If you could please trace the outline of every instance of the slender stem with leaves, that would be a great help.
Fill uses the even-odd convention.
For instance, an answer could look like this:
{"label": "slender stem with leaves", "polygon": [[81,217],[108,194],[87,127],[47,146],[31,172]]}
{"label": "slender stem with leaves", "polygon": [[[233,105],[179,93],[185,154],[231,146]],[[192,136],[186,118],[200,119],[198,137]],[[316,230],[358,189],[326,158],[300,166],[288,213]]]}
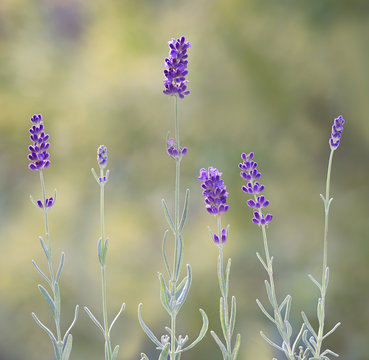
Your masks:
{"label": "slender stem with leaves", "polygon": [[[197,338],[190,345],[184,346],[188,340],[188,336],[177,335],[177,316],[188,295],[192,280],[192,270],[189,264],[186,265],[187,275],[180,281],[180,275],[183,256],[183,229],[187,217],[190,192],[188,188],[186,191],[182,214],[180,216],[180,168],[182,159],[187,152],[187,148],[180,147],[180,137],[178,111],[178,97],[182,98],[189,93],[186,86],[187,80],[184,78],[187,73],[186,66],[187,68],[187,50],[190,46],[190,43],[185,41],[184,37],[177,39],[173,39],[169,42],[170,52],[170,57],[165,60],[168,67],[164,72],[166,77],[164,94],[173,95],[175,102],[175,111],[174,128],[175,138],[167,139],[167,151],[169,155],[175,162],[174,216],[171,215],[165,200],[163,198],[162,203],[165,217],[168,223],[169,228],[173,235],[174,245],[174,251],[172,265],[171,267],[166,254],[166,243],[169,230],[165,231],[162,246],[162,253],[168,277],[167,281],[162,273],[158,274],[161,287],[160,296],[161,303],[170,317],[170,327],[166,327],[167,334],[162,336],[160,341],[143,321],[141,312],[142,304],[139,304],[138,311],[139,322],[144,331],[160,351],[159,360],[166,360],[169,355],[170,360],[180,360],[181,354],[186,351],[192,348],[205,336],[208,326],[208,319],[204,311],[200,309],[203,325]],[[142,353],[141,360],[148,360],[147,355]]]}
{"label": "slender stem with leaves", "polygon": [[331,170],[334,151],[338,148],[343,130],[344,119],[339,115],[333,122],[331,136],[329,142],[331,150],[328,162],[325,196],[320,195],[324,205],[324,212],[325,216],[324,225],[323,248],[323,263],[322,268],[321,283],[318,282],[313,276],[309,274],[309,277],[318,288],[320,293],[317,306],[318,329],[316,332],[303,311],[302,316],[307,329],[303,334],[303,340],[306,346],[310,351],[312,355],[311,360],[330,360],[329,356],[337,357],[340,355],[329,349],[322,350],[322,342],[337,329],[341,322],[339,322],[329,331],[324,333],[325,318],[326,310],[326,296],[329,279],[328,254],[328,219],[330,206],[333,198],[330,198],[330,186]]}
{"label": "slender stem with leaves", "polygon": [[100,169],[100,176],[97,175],[94,169],[91,169],[93,175],[100,188],[100,237],[98,243],[98,257],[101,269],[101,273],[103,318],[103,326],[86,306],[84,308],[86,312],[97,327],[101,331],[105,341],[105,360],[117,360],[119,349],[119,345],[115,346],[114,350],[112,349],[110,335],[111,330],[116,321],[125,308],[125,303],[123,303],[119,311],[110,325],[108,319],[107,297],[106,288],[106,256],[108,247],[109,239],[105,237],[104,220],[104,189],[109,177],[109,170],[104,172],[107,162],[108,157],[107,152],[107,148],[102,145],[98,148],[97,154],[97,158]]}
{"label": "slender stem with leaves", "polygon": [[56,335],[45,325],[39,319],[34,312],[32,315],[37,324],[45,331],[50,338],[54,349],[55,357],[58,360],[68,360],[72,349],[72,343],[73,339],[70,332],[78,318],[79,306],[76,305],[74,319],[62,338],[60,322],[61,314],[61,300],[59,283],[65,257],[64,252],[62,252],[60,262],[55,274],[52,261],[52,248],[49,229],[48,214],[51,207],[55,204],[56,198],[56,189],[54,192],[54,197],[46,197],[45,183],[43,173],[43,169],[45,169],[50,165],[48,149],[50,144],[48,143],[49,135],[45,134],[42,116],[41,114],[31,116],[31,121],[34,125],[30,129],[30,138],[33,143],[29,148],[30,153],[28,157],[31,162],[29,166],[30,170],[39,171],[42,199],[36,201],[30,196],[32,203],[43,211],[45,226],[45,239],[39,237],[48,265],[48,271],[49,275],[46,275],[37,264],[35,260],[32,260],[33,265],[47,283],[51,291],[51,294],[43,285],[39,284],[38,287],[41,293],[47,302],[52,312],[56,330]]}

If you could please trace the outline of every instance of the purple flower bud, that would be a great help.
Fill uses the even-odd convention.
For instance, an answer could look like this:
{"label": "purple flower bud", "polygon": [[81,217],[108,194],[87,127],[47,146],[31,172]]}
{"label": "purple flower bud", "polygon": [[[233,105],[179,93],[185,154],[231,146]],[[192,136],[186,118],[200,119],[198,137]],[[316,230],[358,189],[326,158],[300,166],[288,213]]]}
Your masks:
{"label": "purple flower bud", "polygon": [[53,206],[54,202],[54,201],[53,197],[49,197],[51,198],[46,199],[46,207],[50,207]]}
{"label": "purple flower bud", "polygon": [[186,42],[183,35],[180,39],[173,39],[168,43],[170,51],[169,52],[169,57],[165,59],[164,67],[168,68],[164,70],[164,75],[166,78],[164,81],[164,88],[163,93],[167,95],[178,96],[181,98],[183,98],[191,92],[187,90],[187,85],[188,81],[185,77],[188,73],[187,67],[188,61],[186,60],[188,56],[187,51],[191,46],[190,42]]}
{"label": "purple flower bud", "polygon": [[342,116],[340,114],[336,119],[335,117],[332,127],[331,136],[329,142],[331,150],[336,150],[338,147],[340,143],[340,139],[342,135],[343,127],[343,125],[345,122]]}
{"label": "purple flower bud", "polygon": [[226,229],[223,228],[221,232],[221,239],[223,244],[226,242],[227,238]]}
{"label": "purple flower bud", "polygon": [[43,208],[43,204],[41,200],[37,200],[37,205],[41,208]]}
{"label": "purple flower bud", "polygon": [[229,207],[227,204],[227,198],[228,194],[226,191],[226,187],[221,177],[222,173],[218,171],[218,169],[209,166],[208,170],[204,169],[205,168],[200,169],[200,174],[198,179],[203,182],[201,186],[203,190],[204,188],[203,194],[205,198],[206,208],[207,211],[212,214],[217,215],[227,211]]}
{"label": "purple flower bud", "polygon": [[214,234],[214,242],[217,244],[219,244],[219,239],[218,235]]}
{"label": "purple flower bud", "polygon": [[104,169],[107,165],[108,157],[107,152],[107,148],[103,145],[101,145],[97,150],[97,161],[100,168],[100,169]]}
{"label": "purple flower bud", "polygon": [[36,114],[31,117],[30,121],[34,124],[29,130],[30,136],[30,140],[34,143],[27,148],[32,153],[28,155],[28,159],[32,162],[28,166],[30,170],[37,170],[41,171],[43,168],[47,168],[51,162],[47,159],[49,158],[49,154],[46,150],[49,148],[50,144],[48,143],[49,135],[43,131],[44,128],[42,116],[41,114],[37,115]]}
{"label": "purple flower bud", "polygon": [[175,139],[173,138],[172,138],[167,141],[167,153],[172,157],[176,159],[177,159],[181,156],[182,156],[186,155],[187,151],[187,149],[185,146],[184,148],[180,147],[178,152],[178,148],[175,143]]}

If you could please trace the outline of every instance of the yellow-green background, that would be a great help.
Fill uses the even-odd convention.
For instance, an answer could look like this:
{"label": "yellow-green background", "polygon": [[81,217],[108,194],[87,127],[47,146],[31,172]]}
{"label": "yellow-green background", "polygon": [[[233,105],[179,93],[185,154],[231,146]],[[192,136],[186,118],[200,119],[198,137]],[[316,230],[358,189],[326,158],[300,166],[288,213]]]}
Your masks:
{"label": "yellow-green background", "polygon": [[[174,131],[172,98],[162,95],[163,61],[168,52],[167,41],[183,34],[193,43],[189,53],[189,87],[192,94],[180,103],[181,139],[189,150],[182,167],[181,199],[186,186],[191,190],[190,211],[184,234],[185,244],[184,262],[193,266],[193,286],[178,319],[178,329],[193,340],[201,326],[200,307],[206,310],[210,320],[210,328],[219,331],[218,311],[219,291],[216,276],[217,249],[209,239],[207,226],[215,227],[215,219],[205,212],[197,175],[200,167],[215,166],[222,170],[228,187],[230,210],[222,219],[231,225],[230,236],[225,248],[225,257],[232,256],[231,291],[238,299],[237,331],[243,335],[239,359],[265,360],[284,355],[273,352],[258,334],[261,328],[275,340],[277,335],[255,303],[255,297],[267,302],[263,282],[266,276],[254,253],[262,251],[261,232],[250,220],[252,212],[247,208],[237,165],[241,151],[255,151],[274,218],[268,231],[271,251],[275,258],[275,272],[279,299],[289,292],[293,297],[291,320],[296,332],[301,322],[300,310],[304,310],[314,320],[318,292],[307,277],[308,273],[320,275],[323,221],[323,207],[318,194],[324,191],[331,121],[340,113],[346,120],[342,142],[334,157],[329,242],[330,285],[327,297],[327,327],[340,320],[343,324],[326,343],[346,360],[367,360],[369,331],[368,161],[369,149],[369,3],[365,0],[189,0],[185,1],[153,0],[0,0],[0,360],[45,360],[53,357],[50,341],[29,315],[35,310],[40,319],[52,327],[49,308],[37,288],[40,277],[31,264],[33,258],[45,269],[45,261],[37,238],[44,233],[42,213],[33,207],[28,197],[41,198],[38,174],[27,169],[27,155],[29,119],[33,113],[42,113],[50,139],[51,166],[44,172],[49,196],[56,187],[59,197],[49,216],[55,263],[62,249],[67,255],[61,282],[63,330],[71,320],[74,304],[87,305],[101,320],[100,277],[96,249],[98,237],[98,188],[89,170],[96,165],[96,149],[102,143],[108,147],[111,178],[106,188],[106,230],[112,242],[107,256],[108,295],[110,319],[124,300],[128,305],[112,334],[112,342],[121,346],[119,359],[137,359],[143,350],[154,360],[159,354],[138,325],[137,304],[143,302],[143,317],[159,337],[169,320],[159,301],[158,271],[164,271],[161,255],[161,239],[166,226],[159,201],[164,196],[173,208],[174,164],[165,153],[165,138],[168,130]],[[82,310],[73,334],[74,340],[71,360],[103,360],[103,338]],[[222,359],[217,347],[209,333],[198,346],[183,355],[183,359]]]}

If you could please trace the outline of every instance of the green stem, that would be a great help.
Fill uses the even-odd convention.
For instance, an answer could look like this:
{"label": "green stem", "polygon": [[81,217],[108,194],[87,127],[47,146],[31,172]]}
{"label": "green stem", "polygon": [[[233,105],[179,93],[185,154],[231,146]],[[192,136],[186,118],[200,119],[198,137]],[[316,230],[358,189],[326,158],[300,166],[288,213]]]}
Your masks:
{"label": "green stem", "polygon": [[[108,357],[107,360],[111,360],[111,347],[108,329],[109,327],[108,318],[106,287],[105,261],[104,264],[101,264],[102,293],[103,316],[105,336],[105,340],[107,348],[107,353]],[[104,250],[105,245],[104,222],[104,181],[100,185],[100,217],[101,239],[101,245]],[[103,178],[104,174],[102,169],[100,169],[100,177]]]}
{"label": "green stem", "polygon": [[322,279],[321,294],[321,306],[322,314],[319,320],[319,326],[317,342],[316,352],[313,356],[319,356],[320,354],[324,333],[325,309],[325,300],[327,288],[326,275],[327,264],[328,244],[327,238],[328,232],[328,223],[330,200],[330,183],[331,169],[333,157],[334,149],[331,149],[328,164],[326,184],[326,190],[324,202],[325,217],[324,228],[323,251]]}
{"label": "green stem", "polygon": [[[45,229],[46,241],[48,252],[47,260],[48,262],[48,266],[50,275],[51,291],[52,289],[55,304],[60,304],[60,291],[56,291],[56,286],[52,263],[52,252],[50,236],[49,232],[48,217],[48,209],[46,205],[46,198],[45,183],[42,170],[39,170],[42,196],[44,217],[45,221]],[[56,328],[58,345],[59,347],[59,356],[58,360],[60,360],[62,355],[62,342],[60,326],[60,307],[56,312],[54,319]]]}
{"label": "green stem", "polygon": [[[175,190],[175,202],[174,206],[175,216],[175,238],[174,261],[174,268],[172,273],[171,286],[171,295],[173,299],[175,296],[176,286],[178,279],[179,275],[179,271],[178,266],[182,255],[182,251],[179,247],[180,238],[179,227],[179,202],[180,180],[180,155],[176,160],[176,167]],[[171,315],[171,340],[170,359],[173,360],[175,359],[175,354],[176,350],[175,346],[176,338],[176,314],[173,312]],[[179,131],[178,106],[178,99],[175,95],[175,142],[179,151],[180,142]],[[177,253],[180,251],[180,254]]]}
{"label": "green stem", "polygon": [[277,323],[277,327],[282,339],[285,343],[287,348],[287,354],[285,350],[285,355],[291,360],[296,360],[291,348],[290,340],[284,330],[285,327],[279,307],[276,295],[274,280],[273,271],[272,261],[269,252],[266,231],[265,226],[261,226],[262,230],[264,247],[267,264],[268,272],[272,298],[272,305],[274,312],[274,317]]}

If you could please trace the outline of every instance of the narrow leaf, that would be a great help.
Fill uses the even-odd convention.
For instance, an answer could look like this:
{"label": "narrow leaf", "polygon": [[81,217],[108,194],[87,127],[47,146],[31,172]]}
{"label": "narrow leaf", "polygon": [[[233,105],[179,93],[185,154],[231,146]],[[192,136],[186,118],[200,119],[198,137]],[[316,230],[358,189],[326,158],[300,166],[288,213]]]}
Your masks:
{"label": "narrow leaf", "polygon": [[65,348],[67,339],[69,334],[76,322],[78,318],[79,312],[79,305],[76,305],[75,310],[74,318],[71,324],[65,334],[63,340],[63,349]]}
{"label": "narrow leaf", "polygon": [[265,284],[268,297],[269,301],[272,306],[274,306],[273,296],[271,287],[268,281],[266,280],[265,279]]}
{"label": "narrow leaf", "polygon": [[108,247],[109,242],[109,238],[108,237],[105,241],[103,251],[102,257],[103,261],[103,264],[105,264],[106,255]]}
{"label": "narrow leaf", "polygon": [[84,309],[91,319],[100,330],[105,337],[105,334],[104,330],[102,326],[92,313],[85,305]]}
{"label": "narrow leaf", "polygon": [[91,168],[91,171],[97,183],[100,185],[100,183],[97,175],[94,169],[95,168]]}
{"label": "narrow leaf", "polygon": [[34,260],[32,260],[32,263],[36,269],[47,282],[51,287],[51,283],[47,276],[46,276],[38,266]]}
{"label": "narrow leaf", "polygon": [[58,283],[55,283],[54,287],[54,291],[55,309],[56,315],[55,315],[57,319],[60,319],[60,307],[61,309],[60,301],[61,303],[60,296],[60,292]]}
{"label": "narrow leaf", "polygon": [[156,337],[153,333],[146,325],[143,320],[141,315],[141,311],[142,303],[140,303],[138,307],[138,316],[140,324],[142,328],[147,335],[154,343],[159,349],[163,349],[163,345],[161,343]]}
{"label": "narrow leaf", "polygon": [[272,341],[261,331],[260,330],[260,334],[266,342],[268,342],[271,346],[276,348],[281,351],[283,351],[282,347],[280,347],[280,346],[276,344]]}
{"label": "narrow leaf", "polygon": [[171,217],[166,203],[164,199],[162,199],[162,203],[165,217],[167,221],[169,226],[174,234],[176,234],[176,231],[175,226]]}
{"label": "narrow leaf", "polygon": [[35,314],[36,313],[32,313],[32,316],[37,324],[48,334],[52,342],[54,349],[55,354],[57,359],[60,358],[60,354],[57,342],[52,332],[39,320]]}
{"label": "narrow leaf", "polygon": [[184,286],[180,295],[176,300],[177,310],[182,306],[186,299],[189,292],[192,281],[192,272],[191,267],[188,263],[186,267],[187,269],[187,280]]}
{"label": "narrow leaf", "polygon": [[72,342],[73,338],[71,334],[69,336],[68,334],[66,345],[63,351],[62,358],[62,360],[69,360],[70,355],[72,348]]}
{"label": "narrow leaf", "polygon": [[103,254],[102,242],[102,238],[100,237],[98,241],[98,248],[97,246],[98,252],[98,258],[101,265],[103,265],[103,259],[102,252]]}
{"label": "narrow leaf", "polygon": [[303,318],[304,322],[308,329],[314,337],[315,338],[317,338],[317,335],[313,328],[304,312],[302,310],[301,314]]}
{"label": "narrow leaf", "polygon": [[166,240],[168,232],[168,230],[166,230],[163,237],[162,246],[162,253],[164,261],[169,278],[172,278],[172,276],[168,260],[167,261],[166,250]]}
{"label": "narrow leaf", "polygon": [[186,191],[185,197],[185,201],[182,215],[179,227],[179,232],[181,233],[183,229],[187,217],[188,211],[189,199],[190,191],[188,188]]}
{"label": "narrow leaf", "polygon": [[229,281],[231,265],[231,260],[229,257],[227,264],[225,276],[226,279],[225,284],[225,296],[226,300],[228,298],[229,288]]}
{"label": "narrow leaf", "polygon": [[288,299],[287,299],[285,312],[284,317],[284,321],[288,320],[290,315],[291,305],[292,297],[288,295]]}
{"label": "narrow leaf", "polygon": [[325,272],[325,276],[326,288],[328,287],[329,279],[329,268],[327,265]]}
{"label": "narrow leaf", "polygon": [[310,351],[312,354],[316,351],[315,350],[307,339],[308,330],[304,330],[302,335],[302,339],[305,345]]}
{"label": "narrow leaf", "polygon": [[225,301],[223,297],[221,297],[220,300],[220,318],[221,326],[223,333],[224,338],[227,339],[227,332],[228,334],[227,328],[227,324],[228,320],[226,319],[225,308]]}
{"label": "narrow leaf", "polygon": [[287,337],[289,340],[292,334],[292,327],[288,320],[285,320],[284,323]]}
{"label": "narrow leaf", "polygon": [[39,235],[40,242],[45,254],[47,258],[48,260],[49,258],[48,250],[42,237],[40,236]]}
{"label": "narrow leaf", "polygon": [[177,266],[175,270],[175,278],[177,282],[178,280],[182,263],[182,255],[183,239],[182,235],[179,234],[177,240]]}
{"label": "narrow leaf", "polygon": [[168,290],[165,283],[163,276],[160,272],[159,274],[158,274],[161,285],[160,294],[160,299],[163,306],[165,308],[169,315],[171,314],[171,309],[170,302],[169,304],[170,299],[168,299]]}
{"label": "narrow leaf", "polygon": [[192,348],[199,342],[202,340],[206,333],[208,328],[208,318],[205,312],[201,309],[199,309],[200,312],[202,316],[202,320],[203,324],[198,337],[197,338],[194,342],[185,348],[180,351],[182,352],[188,350]]}
{"label": "narrow leaf", "polygon": [[305,325],[304,323],[303,323],[297,336],[293,344],[291,352],[294,353],[295,353],[295,350],[298,343],[302,335]]}
{"label": "narrow leaf", "polygon": [[322,339],[323,339],[323,340],[334,332],[341,324],[339,321],[332,329],[333,330],[331,330],[324,335]]}
{"label": "narrow leaf", "polygon": [[46,289],[41,285],[39,283],[38,287],[41,293],[44,297],[48,303],[53,313],[53,314],[55,318],[56,314],[55,304],[53,300]]}
{"label": "narrow leaf", "polygon": [[258,252],[256,254],[259,260],[267,272],[269,271],[267,266],[262,258]]}
{"label": "narrow leaf", "polygon": [[125,308],[125,303],[123,303],[119,311],[113,320],[109,328],[108,333],[110,336],[110,332],[113,327],[113,326],[120,315],[124,310]]}
{"label": "narrow leaf", "polygon": [[[336,357],[338,357],[340,356],[336,353],[328,349],[324,351],[321,355],[321,356],[325,356],[327,354],[332,355]],[[328,357],[327,358],[328,360]]]}
{"label": "narrow leaf", "polygon": [[61,273],[61,272],[63,268],[65,255],[62,251],[61,258],[58,270],[55,278],[55,279],[56,284],[59,280]]}
{"label": "narrow leaf", "polygon": [[176,290],[175,297],[178,298],[179,294],[182,292],[183,288],[185,285],[187,281],[188,277],[186,277],[188,276],[184,277],[180,284],[177,286]]}
{"label": "narrow leaf", "polygon": [[119,345],[117,345],[114,349],[112,356],[112,360],[116,360],[118,355],[119,349]]}
{"label": "narrow leaf", "polygon": [[236,314],[236,299],[233,295],[232,297],[231,306],[231,310],[228,329],[229,334],[229,338],[231,338],[233,334],[235,324]]}
{"label": "narrow leaf", "polygon": [[308,276],[313,283],[319,288],[320,292],[322,291],[322,288],[318,281],[310,274],[308,274]]}
{"label": "narrow leaf", "polygon": [[239,350],[241,341],[241,337],[240,334],[237,334],[237,336],[233,351],[232,350],[231,360],[236,360],[238,355]]}
{"label": "narrow leaf", "polygon": [[219,338],[214,331],[210,331],[210,332],[221,351],[223,356],[223,359],[226,359],[228,353],[224,345],[220,339]]}
{"label": "narrow leaf", "polygon": [[224,283],[222,270],[221,263],[221,257],[219,254],[218,258],[217,269],[218,280],[220,288],[221,294],[224,298],[225,294]]}
{"label": "narrow leaf", "polygon": [[170,344],[168,342],[164,347],[160,354],[160,355],[158,359],[159,360],[167,360],[167,359],[169,352],[170,348]]}
{"label": "narrow leaf", "polygon": [[258,305],[261,310],[272,323],[276,324],[275,318],[274,320],[273,318],[265,309],[261,303],[257,298],[256,301]]}
{"label": "narrow leaf", "polygon": [[147,356],[145,355],[147,354],[141,353],[141,359],[139,360],[149,360]]}

